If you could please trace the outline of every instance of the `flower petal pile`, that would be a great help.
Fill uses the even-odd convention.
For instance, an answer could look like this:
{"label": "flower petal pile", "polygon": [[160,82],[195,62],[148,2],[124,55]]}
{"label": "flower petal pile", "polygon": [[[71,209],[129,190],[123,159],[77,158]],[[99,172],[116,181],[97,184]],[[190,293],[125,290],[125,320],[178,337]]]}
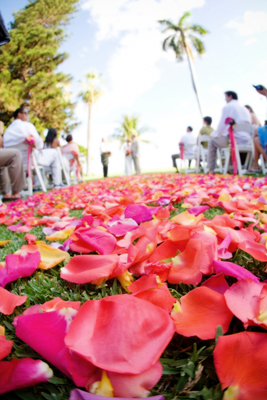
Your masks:
{"label": "flower petal pile", "polygon": [[[267,178],[165,174],[155,174],[102,180],[37,194],[27,199],[0,205],[0,223],[6,235],[0,243],[0,394],[40,384],[42,389],[34,389],[36,393],[49,391],[54,380],[45,387],[45,382],[52,377],[52,370],[79,388],[67,392],[70,400],[99,400],[111,398],[131,399],[151,396],[156,400],[163,400],[162,391],[168,396],[205,399],[250,400],[267,398],[266,372],[267,330]],[[26,353],[34,351],[50,364],[29,358]]]}

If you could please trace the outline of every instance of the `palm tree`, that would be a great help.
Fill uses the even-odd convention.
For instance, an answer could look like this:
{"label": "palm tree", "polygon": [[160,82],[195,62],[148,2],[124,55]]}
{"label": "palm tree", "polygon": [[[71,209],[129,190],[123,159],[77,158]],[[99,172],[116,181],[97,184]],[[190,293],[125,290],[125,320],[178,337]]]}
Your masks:
{"label": "palm tree", "polygon": [[163,33],[170,30],[174,32],[163,41],[163,50],[170,48],[175,52],[176,58],[178,62],[183,61],[184,54],[186,54],[188,61],[192,80],[193,88],[195,92],[197,99],[200,112],[203,120],[203,116],[201,104],[198,92],[197,82],[192,61],[193,59],[191,46],[190,48],[189,43],[190,41],[191,43],[199,55],[202,55],[205,51],[204,43],[196,36],[194,35],[195,33],[201,36],[205,35],[209,32],[199,25],[190,25],[184,22],[191,15],[189,12],[185,12],[183,16],[180,19],[177,25],[173,24],[170,20],[160,20],[159,23],[166,26],[164,30],[162,31]]}
{"label": "palm tree", "polygon": [[101,82],[101,74],[96,74],[93,72],[91,72],[86,75],[86,81],[82,85],[85,91],[80,92],[78,96],[88,105],[88,120],[87,143],[87,171],[86,175],[89,175],[90,171],[90,144],[91,130],[92,112],[92,108],[94,103],[100,98],[104,91],[100,88]]}
{"label": "palm tree", "polygon": [[[119,140],[121,145],[128,139],[131,140],[132,135],[135,135],[137,138],[149,129],[146,127],[138,127],[139,119],[140,118],[136,116],[132,116],[124,115],[120,127],[116,129],[115,133],[112,136],[112,138]],[[142,140],[143,142],[147,142],[146,140]]]}

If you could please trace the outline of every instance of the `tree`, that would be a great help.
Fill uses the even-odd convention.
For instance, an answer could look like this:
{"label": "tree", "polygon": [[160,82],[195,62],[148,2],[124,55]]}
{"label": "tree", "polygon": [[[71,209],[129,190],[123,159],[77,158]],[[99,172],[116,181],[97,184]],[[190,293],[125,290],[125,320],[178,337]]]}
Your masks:
{"label": "tree", "polygon": [[163,33],[169,30],[175,32],[163,40],[163,50],[170,48],[175,52],[176,58],[178,62],[183,61],[184,54],[186,54],[188,61],[192,80],[193,88],[195,92],[197,99],[200,112],[203,120],[203,116],[201,104],[198,92],[197,80],[194,72],[194,68],[192,62],[193,58],[192,54],[192,50],[189,44],[189,40],[199,55],[202,55],[205,51],[204,43],[198,38],[195,34],[202,36],[206,35],[209,32],[199,25],[189,25],[184,22],[191,14],[187,11],[180,19],[177,25],[173,24],[170,20],[160,20],[159,23],[167,27],[162,31]]}
{"label": "tree", "polygon": [[[149,129],[146,127],[138,127],[139,121],[139,117],[135,116],[132,116],[124,115],[120,127],[116,129],[116,132],[111,137],[120,141],[121,145],[127,140],[125,139],[129,139],[131,140],[132,135],[135,135],[137,138]],[[147,143],[149,141],[143,140],[142,141]]]}
{"label": "tree", "polygon": [[93,106],[102,95],[103,91],[100,86],[101,84],[101,74],[96,74],[93,72],[91,72],[86,75],[86,81],[83,83],[84,91],[80,92],[79,96],[88,106],[88,120],[87,143],[87,176],[90,172],[90,146],[91,132],[92,110]]}
{"label": "tree", "polygon": [[59,53],[59,48],[66,37],[64,27],[68,24],[71,14],[75,12],[78,0],[31,0],[25,8],[15,13],[10,32],[11,42],[0,48],[0,119],[6,124],[10,124],[13,111],[21,105],[26,105],[29,109],[30,120],[36,127],[39,132],[52,126],[60,131],[64,129],[67,133],[76,125],[71,122],[75,105],[65,96],[64,88],[71,80],[71,76],[56,71],[57,67],[67,58],[67,53]]}

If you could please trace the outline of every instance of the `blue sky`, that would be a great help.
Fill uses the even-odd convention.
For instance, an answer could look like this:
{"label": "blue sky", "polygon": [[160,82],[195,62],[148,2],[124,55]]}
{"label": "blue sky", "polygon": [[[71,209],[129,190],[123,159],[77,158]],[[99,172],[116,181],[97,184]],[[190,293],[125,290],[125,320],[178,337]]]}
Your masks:
{"label": "blue sky", "polygon": [[[92,132],[92,168],[95,175],[101,171],[99,148],[101,138],[110,136],[119,125],[123,114],[138,115],[142,126],[148,126],[151,130],[144,136],[151,141],[151,145],[141,144],[141,167],[145,170],[162,169],[171,167],[171,154],[177,152],[179,139],[184,133],[188,125],[193,126],[196,137],[202,124],[191,82],[187,61],[177,63],[171,51],[166,53],[162,51],[161,46],[164,36],[157,21],[161,19],[170,19],[176,22],[186,10],[192,13],[191,22],[202,25],[210,32],[204,39],[206,52],[202,58],[195,56],[195,67],[204,114],[212,116],[215,129],[219,120],[221,110],[224,105],[224,91],[233,90],[237,92],[241,103],[251,105],[262,122],[266,119],[267,105],[265,99],[257,94],[251,84],[260,84],[267,85],[267,61],[266,44],[267,22],[267,4],[266,0],[181,0],[81,0],[78,12],[74,16],[68,29],[69,37],[61,49],[69,53],[69,58],[60,66],[61,70],[74,76],[70,89],[74,101],[80,89],[79,85],[87,72],[92,71],[103,74],[104,95],[94,108]],[[81,124],[73,133],[76,142],[86,146],[87,118],[87,110],[85,105],[79,101],[76,108],[76,115]],[[110,144],[112,155],[110,162],[110,172],[123,172],[124,157],[117,142]],[[12,13],[26,5],[28,1],[20,0],[9,0],[0,6],[6,24],[12,19]]]}

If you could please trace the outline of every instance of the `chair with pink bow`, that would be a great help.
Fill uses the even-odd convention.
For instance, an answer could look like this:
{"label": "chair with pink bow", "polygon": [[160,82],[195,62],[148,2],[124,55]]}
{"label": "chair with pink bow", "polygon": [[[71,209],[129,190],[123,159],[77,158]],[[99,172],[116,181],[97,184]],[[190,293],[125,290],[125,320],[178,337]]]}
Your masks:
{"label": "chair with pink bow", "polygon": [[[255,128],[253,124],[247,123],[235,123],[235,121],[231,119],[230,123],[229,121],[230,126],[228,130],[229,132],[230,146],[226,148],[221,149],[225,154],[225,163],[223,173],[226,174],[229,168],[230,162],[230,156],[232,156],[233,172],[234,176],[238,171],[238,175],[242,175],[247,173],[248,169],[251,165],[254,157],[254,153],[253,136]],[[237,144],[234,135],[234,131],[244,131],[250,133],[251,136],[247,144]],[[241,163],[240,153],[246,153],[246,156],[244,164]]]}

